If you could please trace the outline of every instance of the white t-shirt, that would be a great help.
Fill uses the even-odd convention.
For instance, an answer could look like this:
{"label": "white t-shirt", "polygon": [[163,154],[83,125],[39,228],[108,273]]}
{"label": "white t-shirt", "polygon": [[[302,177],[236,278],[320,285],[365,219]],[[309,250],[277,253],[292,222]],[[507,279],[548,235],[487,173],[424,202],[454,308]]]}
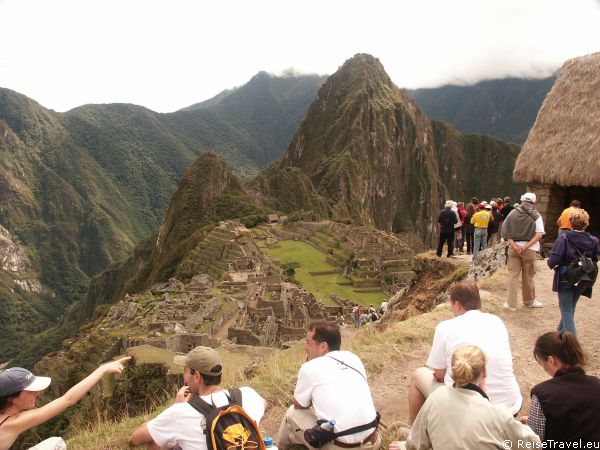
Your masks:
{"label": "white t-shirt", "polygon": [[[206,436],[203,431],[204,416],[193,407],[186,402],[173,404],[147,424],[148,431],[156,444],[163,447],[170,443],[178,445],[183,450],[207,450]],[[264,414],[265,404],[264,400],[256,391],[249,387],[240,388],[242,395],[242,406],[251,418],[258,423]],[[200,397],[209,403],[213,403],[218,407],[228,404],[225,392],[230,393],[226,390]]]}
{"label": "white t-shirt", "polygon": [[[295,400],[301,405],[307,407],[313,405],[317,419],[336,420],[334,431],[338,432],[369,423],[375,419],[376,412],[366,378],[366,372],[362,363],[356,355],[348,351],[332,351],[323,356],[305,362],[300,369],[294,395]],[[353,443],[363,441],[373,432],[374,428],[362,432],[337,438],[342,442]],[[342,361],[350,367],[340,363],[332,358]]]}
{"label": "white t-shirt", "polygon": [[455,350],[465,345],[473,345],[478,347],[487,355],[487,377],[485,381],[485,390],[492,402],[496,404],[504,405],[514,414],[519,411],[522,403],[522,398],[518,384],[514,375],[510,346],[507,329],[500,318],[494,315],[476,310],[470,310],[461,315],[438,324],[435,331],[432,348],[427,362],[428,366],[434,369],[446,369],[445,381],[446,385],[452,385],[453,381],[451,377],[451,359]]}
{"label": "white t-shirt", "polygon": [[[545,231],[542,216],[540,215],[541,216],[537,218],[535,222],[535,233],[545,233]],[[540,248],[540,241],[538,240],[537,242],[532,245],[529,249],[539,252]],[[520,246],[526,245],[525,244],[529,241],[516,241],[515,243]]]}

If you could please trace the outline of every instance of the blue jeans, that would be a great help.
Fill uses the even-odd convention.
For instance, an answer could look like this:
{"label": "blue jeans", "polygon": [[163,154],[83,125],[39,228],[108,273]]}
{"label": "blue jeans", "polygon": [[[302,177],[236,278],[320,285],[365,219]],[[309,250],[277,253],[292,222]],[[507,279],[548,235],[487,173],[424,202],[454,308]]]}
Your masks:
{"label": "blue jeans", "polygon": [[487,249],[487,228],[475,228],[474,232],[473,247],[472,253],[474,258],[478,251]]}
{"label": "blue jeans", "polygon": [[566,288],[562,289],[560,287],[558,291],[559,303],[559,307],[561,314],[561,319],[557,328],[558,333],[568,331],[575,335],[576,335],[576,327],[574,321],[575,308],[580,296],[581,291],[576,288]]}

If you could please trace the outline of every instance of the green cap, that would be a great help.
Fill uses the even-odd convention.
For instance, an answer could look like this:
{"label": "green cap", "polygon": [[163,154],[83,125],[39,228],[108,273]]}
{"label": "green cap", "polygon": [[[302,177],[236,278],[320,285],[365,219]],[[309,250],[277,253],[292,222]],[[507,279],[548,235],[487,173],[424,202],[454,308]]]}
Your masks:
{"label": "green cap", "polygon": [[186,355],[181,355],[175,356],[174,361],[175,364],[184,366],[199,372],[204,375],[213,376],[220,375],[222,372],[222,363],[219,355],[213,348],[202,346],[197,346]]}

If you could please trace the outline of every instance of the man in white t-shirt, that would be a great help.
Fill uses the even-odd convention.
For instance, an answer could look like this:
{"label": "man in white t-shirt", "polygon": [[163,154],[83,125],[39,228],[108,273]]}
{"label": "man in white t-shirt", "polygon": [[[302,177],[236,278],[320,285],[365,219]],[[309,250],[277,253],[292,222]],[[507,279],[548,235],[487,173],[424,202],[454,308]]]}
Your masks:
{"label": "man in white t-shirt", "polygon": [[[184,380],[186,385],[179,390],[173,405],[151,420],[138,427],[131,435],[130,442],[134,445],[149,444],[148,448],[162,448],[167,446],[175,446],[183,450],[207,450],[207,442],[203,427],[205,423],[203,415],[188,403],[196,394],[205,401],[218,407],[227,405],[229,392],[221,387],[222,364],[219,354],[212,348],[199,346],[195,348],[186,355],[176,356],[175,363],[184,366]],[[242,407],[254,421],[258,423],[264,414],[265,406],[265,400],[255,391],[249,387],[240,388],[242,399]]]}
{"label": "man in white t-shirt", "polygon": [[521,285],[522,299],[524,306],[531,308],[539,308],[544,305],[535,299],[535,287],[534,283],[535,263],[540,247],[540,241],[545,231],[542,217],[535,208],[536,197],[535,193],[526,193],[521,196],[521,204],[512,210],[503,222],[502,229],[502,237],[509,242],[507,257],[507,266],[509,273],[509,282],[507,298],[504,308],[515,313],[517,309],[517,295],[520,273],[522,281]]}
{"label": "man in white t-shirt", "polygon": [[320,448],[324,449],[349,448],[374,450],[380,447],[381,440],[375,424],[377,415],[373,402],[364,367],[358,356],[348,351],[340,351],[341,337],[339,327],[334,323],[322,320],[310,322],[306,337],[306,359],[299,371],[297,384],[294,393],[294,404],[288,409],[279,429],[278,438],[278,448],[283,449],[295,444],[311,447],[304,438],[304,430],[313,428],[318,420],[335,421],[334,432],[338,433],[357,427],[365,426],[363,430],[339,437]]}
{"label": "man in white t-shirt", "polygon": [[427,367],[417,369],[412,376],[409,391],[409,422],[413,423],[426,398],[438,387],[453,384],[451,376],[451,359],[455,350],[465,345],[473,345],[478,347],[485,353],[487,360],[487,376],[484,388],[492,403],[506,406],[514,415],[521,409],[522,398],[518,384],[514,375],[510,346],[507,329],[499,317],[481,311],[481,302],[477,286],[473,283],[460,283],[450,288],[450,299],[451,309],[455,317],[438,324],[435,331],[432,348],[427,363]]}

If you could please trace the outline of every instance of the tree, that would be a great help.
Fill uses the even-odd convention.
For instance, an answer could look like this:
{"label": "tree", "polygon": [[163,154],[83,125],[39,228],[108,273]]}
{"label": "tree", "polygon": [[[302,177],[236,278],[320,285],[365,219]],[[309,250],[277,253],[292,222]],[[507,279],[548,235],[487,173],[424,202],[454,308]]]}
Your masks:
{"label": "tree", "polygon": [[294,280],[293,279],[295,275],[295,269],[299,267],[300,267],[300,263],[295,261],[290,261],[292,262],[282,263],[281,266],[283,273],[288,281]]}

